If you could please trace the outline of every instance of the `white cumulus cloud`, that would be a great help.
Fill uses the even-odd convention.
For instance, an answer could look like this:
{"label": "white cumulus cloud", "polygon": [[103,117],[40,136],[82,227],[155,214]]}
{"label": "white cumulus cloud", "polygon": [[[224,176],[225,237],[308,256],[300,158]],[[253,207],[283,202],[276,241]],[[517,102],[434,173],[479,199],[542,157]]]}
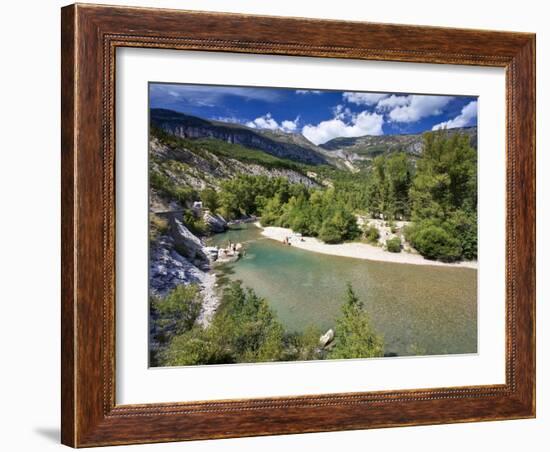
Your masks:
{"label": "white cumulus cloud", "polygon": [[284,120],[280,123],[272,117],[271,112],[266,114],[246,123],[246,126],[259,129],[278,130],[286,132],[293,132],[297,129],[299,120],[299,116],[294,120]]}
{"label": "white cumulus cloud", "polygon": [[388,111],[392,110],[397,107],[408,105],[410,102],[409,96],[405,95],[396,95],[392,94],[392,95],[381,100],[377,103],[376,108],[377,111]]}
{"label": "white cumulus cloud", "polygon": [[394,107],[389,109],[388,117],[391,121],[408,123],[417,121],[425,117],[437,115],[442,113],[442,108],[446,106],[454,97],[448,96],[411,95],[406,96],[397,96],[393,101]]}
{"label": "white cumulus cloud", "polygon": [[309,90],[299,89],[294,91],[296,92],[294,93],[299,94],[305,95],[308,94],[321,94],[322,91],[318,90]]}
{"label": "white cumulus cloud", "polygon": [[211,118],[217,121],[229,123],[242,124],[245,122],[244,120],[235,116],[218,116],[213,118]]}
{"label": "white cumulus cloud", "polygon": [[335,111],[336,115],[333,119],[323,121],[316,125],[308,124],[302,128],[302,134],[310,141],[317,145],[324,143],[336,137],[355,137],[367,135],[382,135],[383,131],[382,127],[384,123],[383,115],[364,111],[352,117],[349,123],[346,123],[342,114]]}
{"label": "white cumulus cloud", "polygon": [[352,117],[352,113],[350,109],[340,104],[337,104],[332,110],[335,118],[338,119],[342,119],[342,120],[349,117]]}
{"label": "white cumulus cloud", "polygon": [[454,118],[444,122],[442,122],[433,126],[432,130],[447,129],[463,127],[470,125],[473,119],[477,118],[477,101],[472,101],[463,107],[460,114]]}
{"label": "white cumulus cloud", "polygon": [[389,94],[379,93],[372,93],[350,92],[343,92],[343,99],[348,102],[358,105],[362,105],[371,106],[376,104],[382,99],[386,98]]}
{"label": "white cumulus cloud", "polygon": [[281,126],[284,131],[293,132],[297,129],[298,123],[298,119],[297,117],[294,121],[288,120],[284,120],[281,122]]}

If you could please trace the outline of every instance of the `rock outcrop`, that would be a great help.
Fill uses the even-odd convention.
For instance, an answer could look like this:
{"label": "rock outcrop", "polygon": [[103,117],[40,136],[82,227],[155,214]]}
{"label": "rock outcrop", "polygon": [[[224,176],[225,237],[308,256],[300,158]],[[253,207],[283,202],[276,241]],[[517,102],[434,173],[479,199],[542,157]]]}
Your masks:
{"label": "rock outcrop", "polygon": [[334,329],[329,329],[325,334],[320,337],[319,341],[319,345],[324,348],[325,347],[330,343],[333,341],[335,334],[333,330]]}
{"label": "rock outcrop", "polygon": [[[319,146],[327,151],[333,152],[340,157],[350,159],[365,158],[363,157],[373,158],[381,154],[396,151],[402,151],[413,156],[417,157],[421,155],[423,147],[423,133],[405,134],[383,135],[376,136],[370,135],[355,137],[343,137],[335,138]],[[463,127],[461,128],[448,129],[445,133],[451,135],[457,133],[462,133],[470,136],[470,143],[473,148],[477,150],[477,127]]]}
{"label": "rock outcrop", "polygon": [[161,236],[154,244],[151,249],[150,256],[150,289],[153,295],[164,296],[170,291],[178,285],[199,284],[203,283],[203,274],[206,272],[198,268],[176,251],[173,238],[168,236]]}
{"label": "rock outcrop", "polygon": [[327,160],[321,150],[315,150],[314,145],[310,143],[306,145],[297,141],[293,142],[288,140],[284,141],[273,135],[269,136],[257,130],[237,124],[230,124],[217,121],[212,121],[165,109],[151,109],[151,124],[169,133],[182,138],[212,138],[254,149],[258,149],[274,156],[312,165],[327,164]]}
{"label": "rock outcrop", "polygon": [[204,248],[205,248],[201,240],[190,231],[176,215],[169,216],[170,233],[174,243],[174,247],[180,255],[187,258],[194,265],[205,270],[209,270],[209,260]]}
{"label": "rock outcrop", "polygon": [[211,232],[216,233],[220,233],[224,232],[228,229],[228,225],[226,220],[222,216],[218,214],[214,214],[207,210],[204,212],[203,217],[204,222],[207,224]]}
{"label": "rock outcrop", "polygon": [[185,226],[175,214],[169,217],[169,235],[163,235],[151,244],[149,268],[150,291],[151,295],[163,297],[178,285],[198,284],[203,301],[198,323],[204,326],[209,324],[219,305],[219,299],[215,291],[216,275],[210,271],[211,262],[215,261],[208,247]]}
{"label": "rock outcrop", "polygon": [[[187,148],[183,146],[177,147],[172,147],[162,142],[154,136],[150,141],[150,154],[156,158],[150,160],[151,171],[166,176],[175,186],[190,187],[198,191],[208,187],[218,187],[221,181],[233,178],[241,173],[256,176],[264,175],[270,178],[284,177],[291,183],[301,183],[310,188],[321,186],[316,180],[308,177],[297,169],[282,167],[267,167],[260,164],[248,161],[243,161],[225,156],[217,155],[205,148],[199,150]],[[162,211],[170,210],[167,201],[162,199],[155,190],[151,190],[151,210]],[[173,199],[169,204],[174,204]],[[171,210],[178,210],[176,207]]]}

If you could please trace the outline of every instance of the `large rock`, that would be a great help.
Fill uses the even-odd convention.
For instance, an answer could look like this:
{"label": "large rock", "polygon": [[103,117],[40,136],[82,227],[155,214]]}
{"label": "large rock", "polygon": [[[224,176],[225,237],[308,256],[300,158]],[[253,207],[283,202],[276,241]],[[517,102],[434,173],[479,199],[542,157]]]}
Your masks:
{"label": "large rock", "polygon": [[325,334],[320,337],[319,342],[319,343],[321,347],[325,347],[333,340],[335,335],[333,329],[329,329]]}
{"label": "large rock", "polygon": [[208,226],[210,230],[215,233],[221,233],[227,231],[228,225],[226,221],[221,215],[217,214],[213,214],[209,211],[205,211],[203,215],[203,220]]}
{"label": "large rock", "polygon": [[149,288],[152,295],[163,297],[169,292],[177,286],[182,285],[197,284],[200,288],[203,301],[201,312],[197,320],[200,325],[207,326],[210,322],[219,305],[219,299],[215,291],[216,279],[215,274],[196,266],[186,258],[180,255],[176,250],[173,238],[168,236],[162,236],[152,244],[150,253],[149,270]]}
{"label": "large rock", "polygon": [[202,272],[190,262],[174,250],[174,241],[171,237],[163,236],[157,240],[151,250],[149,266],[149,280],[151,293],[157,295],[164,295],[178,285],[197,284],[202,282]]}
{"label": "large rock", "polygon": [[189,259],[197,266],[202,266],[209,263],[208,258],[204,250],[204,246],[199,238],[194,235],[175,214],[169,218],[170,230],[170,234],[173,239],[175,248],[179,254]]}

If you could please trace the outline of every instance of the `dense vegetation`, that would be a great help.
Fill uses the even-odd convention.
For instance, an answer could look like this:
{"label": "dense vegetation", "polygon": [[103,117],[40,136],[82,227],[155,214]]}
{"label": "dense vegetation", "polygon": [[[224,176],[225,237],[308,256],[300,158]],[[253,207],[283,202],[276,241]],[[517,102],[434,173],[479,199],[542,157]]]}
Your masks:
{"label": "dense vegetation", "polygon": [[373,217],[389,219],[405,219],[410,218],[411,212],[409,198],[409,191],[411,184],[413,168],[409,159],[406,154],[399,152],[387,156],[383,155],[374,159],[369,179],[367,185],[367,193],[366,208]]}
{"label": "dense vegetation", "polygon": [[[183,147],[205,157],[213,155],[261,165],[266,168],[292,169],[303,175],[315,169],[317,185],[309,188],[300,183],[291,183],[287,178],[244,174],[218,182],[217,186],[197,191],[191,187],[175,185],[163,171],[152,169],[149,184],[162,196],[177,201],[187,209],[193,200],[202,200],[205,207],[229,220],[249,216],[260,216],[263,225],[286,227],[304,235],[316,237],[327,243],[338,243],[362,238],[376,245],[379,237],[375,227],[367,225],[364,232],[357,227],[356,215],[382,219],[391,224],[396,220],[407,220],[413,223],[405,230],[405,238],[423,257],[450,262],[463,259],[477,259],[477,156],[466,135],[442,131],[425,133],[423,149],[420,157],[413,157],[401,151],[383,154],[364,164],[358,172],[345,171],[326,166],[311,168],[255,150],[217,140],[208,139],[190,140],[178,138],[154,128],[153,135],[175,149]],[[208,233],[203,224],[188,211],[183,219],[191,230],[200,235]],[[185,171],[185,164],[171,160],[164,163],[173,171]],[[401,241],[386,242],[386,250],[397,252],[401,250]]]}
{"label": "dense vegetation", "polygon": [[151,365],[174,366],[185,365],[243,363],[304,360],[318,359],[365,358],[383,355],[383,342],[370,326],[370,320],[363,304],[349,285],[342,308],[342,313],[336,324],[334,341],[324,348],[320,343],[321,331],[311,326],[300,333],[287,333],[266,300],[259,297],[250,289],[244,290],[238,282],[225,288],[221,304],[210,325],[204,328],[195,322],[199,312],[196,307],[201,304],[200,295],[195,286],[179,286],[165,298],[166,306],[155,299],[151,301],[151,312],[153,337],[160,345],[151,357]]}
{"label": "dense vegetation", "polygon": [[[200,313],[202,301],[200,295],[199,289],[197,285],[192,284],[190,285],[182,285],[176,286],[165,298],[151,297],[150,302],[151,338],[161,350],[169,345],[173,338],[192,329]],[[154,366],[158,365],[158,353],[154,352],[151,356],[151,364]]]}
{"label": "dense vegetation", "polygon": [[469,144],[468,137],[458,134],[448,137],[442,132],[425,134],[424,149],[410,191],[412,216],[413,224],[407,232],[407,239],[424,257],[446,261],[477,258],[477,156],[475,151]]}
{"label": "dense vegetation", "polygon": [[197,198],[197,192],[193,188],[175,184],[167,175],[157,170],[153,169],[149,172],[149,184],[150,188],[154,189],[162,196],[169,200],[177,201],[184,206]]}
{"label": "dense vegetation", "polygon": [[[317,237],[327,243],[337,243],[358,238],[362,234],[356,224],[355,214],[363,214],[376,218],[382,218],[391,223],[396,219],[413,220],[406,232],[407,241],[426,258],[447,261],[477,258],[477,156],[466,135],[455,134],[449,135],[443,131],[424,135],[424,151],[415,164],[402,152],[376,157],[369,169],[356,174],[340,172],[332,180],[332,187],[308,189],[300,184],[291,184],[283,178],[270,179],[265,176],[241,176],[222,183],[218,201],[220,212],[230,218],[246,215],[261,215],[263,225],[285,226],[305,235]],[[365,240],[375,244],[379,236],[372,225],[364,231]],[[401,241],[394,240],[386,245],[388,251],[397,252],[401,251]]]}
{"label": "dense vegetation", "polygon": [[257,176],[241,175],[233,179],[222,182],[219,197],[219,212],[229,218],[234,218],[245,215],[260,215],[264,226],[274,225],[289,228],[305,235],[318,237],[328,243],[336,243],[357,238],[360,234],[353,211],[339,195],[339,191],[334,188],[323,189],[315,188],[309,189],[301,184],[290,184],[286,178],[269,178],[265,176]]}

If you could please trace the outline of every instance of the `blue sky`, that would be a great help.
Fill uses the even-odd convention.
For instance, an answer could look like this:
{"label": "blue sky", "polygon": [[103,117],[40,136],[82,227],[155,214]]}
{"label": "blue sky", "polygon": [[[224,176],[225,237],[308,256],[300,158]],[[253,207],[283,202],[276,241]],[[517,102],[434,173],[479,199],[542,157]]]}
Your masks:
{"label": "blue sky", "polygon": [[395,93],[354,92],[280,88],[242,87],[149,83],[150,108],[165,108],[204,118],[239,123],[254,128],[274,129],[301,134],[317,145],[338,137],[353,137],[367,135],[414,133],[445,127],[450,128],[477,125],[477,98],[465,96],[443,96]]}

